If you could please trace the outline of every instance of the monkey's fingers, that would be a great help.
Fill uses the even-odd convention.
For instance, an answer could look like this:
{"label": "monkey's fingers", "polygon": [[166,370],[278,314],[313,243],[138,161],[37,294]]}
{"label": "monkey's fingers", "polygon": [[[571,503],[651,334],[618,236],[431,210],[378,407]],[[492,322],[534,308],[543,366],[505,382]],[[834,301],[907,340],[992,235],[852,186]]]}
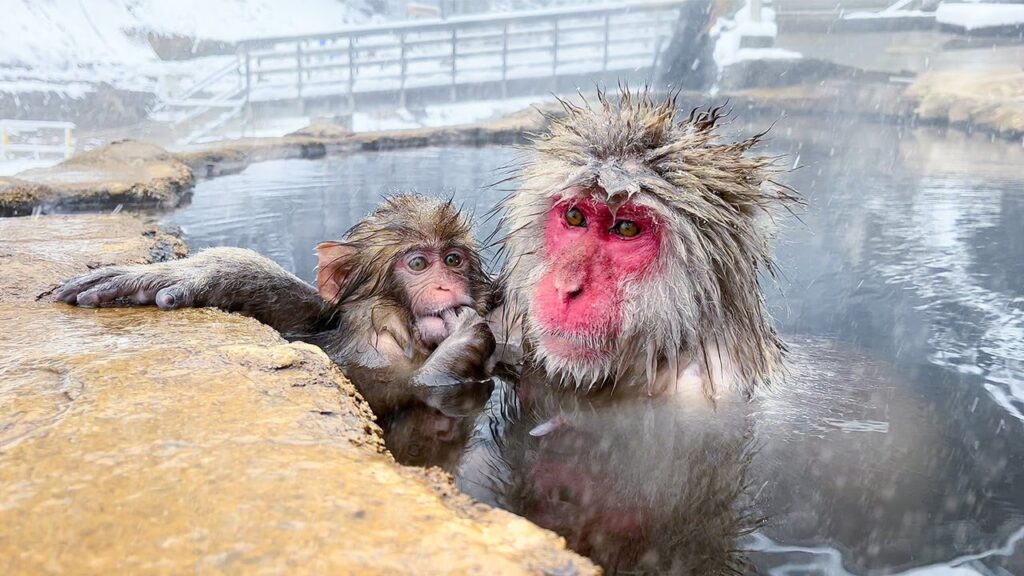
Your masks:
{"label": "monkey's fingers", "polygon": [[115,279],[95,286],[79,293],[75,300],[78,305],[84,307],[101,307],[121,304],[126,300],[138,304],[147,304],[153,301],[146,293],[145,289],[139,288],[137,284],[120,279]]}
{"label": "monkey's fingers", "polygon": [[442,312],[441,316],[450,335],[451,334],[471,326],[484,320],[472,307],[465,306],[454,309],[450,309]]}
{"label": "monkey's fingers", "polygon": [[102,283],[106,283],[111,279],[122,273],[122,271],[115,269],[105,269],[86,274],[70,279],[60,286],[54,297],[56,300],[75,305],[78,295]]}

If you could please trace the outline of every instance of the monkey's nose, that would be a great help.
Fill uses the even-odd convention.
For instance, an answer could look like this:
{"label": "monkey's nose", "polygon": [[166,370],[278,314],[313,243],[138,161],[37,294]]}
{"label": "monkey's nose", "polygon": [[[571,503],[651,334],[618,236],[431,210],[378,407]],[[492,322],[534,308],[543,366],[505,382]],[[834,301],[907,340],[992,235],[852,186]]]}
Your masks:
{"label": "monkey's nose", "polygon": [[563,302],[567,302],[577,297],[581,294],[583,287],[581,279],[577,278],[567,278],[560,275],[555,279],[554,286],[559,298]]}

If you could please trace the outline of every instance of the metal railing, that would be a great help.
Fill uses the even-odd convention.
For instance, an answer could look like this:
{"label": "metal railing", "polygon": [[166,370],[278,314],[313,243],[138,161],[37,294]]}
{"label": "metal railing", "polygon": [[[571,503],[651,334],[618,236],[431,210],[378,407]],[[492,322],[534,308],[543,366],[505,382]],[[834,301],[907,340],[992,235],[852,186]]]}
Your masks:
{"label": "metal railing", "polygon": [[[310,99],[327,98],[347,101],[347,113],[356,110],[356,96],[397,95],[398,105],[405,107],[409,93],[428,94],[427,100],[457,100],[460,88],[468,86],[489,86],[490,97],[507,97],[514,83],[519,95],[555,92],[561,77],[618,79],[633,76],[649,77],[676,26],[680,8],[690,0],[646,0],[600,6],[564,8],[352,27],[331,33],[258,39],[239,42],[236,59],[177,95],[167,96],[153,112],[178,124],[204,117],[204,124],[181,141],[192,142],[232,120],[255,103],[296,102],[301,113]],[[375,102],[395,106],[394,98],[367,98],[359,105],[371,107]]]}
{"label": "metal railing", "polygon": [[74,134],[75,124],[70,122],[0,119],[0,158],[7,158],[15,156],[31,155],[37,158],[44,155],[60,155],[67,159],[73,154],[75,149]]}
{"label": "metal railing", "polygon": [[570,75],[604,74],[617,71],[638,71],[652,67],[673,31],[680,8],[687,0],[657,0],[608,6],[564,8],[497,15],[482,15],[427,22],[409,22],[344,30],[334,33],[245,41],[238,45],[244,78],[242,94],[246,101],[297,100],[328,94],[353,97],[360,92],[396,91],[403,102],[409,89],[449,87],[452,100],[459,85],[492,82],[500,85],[502,97],[507,95],[509,82],[520,79],[539,79]]}

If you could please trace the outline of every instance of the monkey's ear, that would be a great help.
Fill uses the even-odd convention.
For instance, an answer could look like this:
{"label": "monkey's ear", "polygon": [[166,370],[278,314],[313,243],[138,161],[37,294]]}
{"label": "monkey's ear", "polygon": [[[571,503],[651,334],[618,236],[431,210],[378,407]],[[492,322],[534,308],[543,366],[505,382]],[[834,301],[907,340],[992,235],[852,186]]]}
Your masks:
{"label": "monkey's ear", "polygon": [[318,260],[316,285],[320,295],[325,300],[333,304],[337,303],[341,296],[343,281],[351,270],[355,253],[355,248],[336,242],[322,242],[315,247]]}

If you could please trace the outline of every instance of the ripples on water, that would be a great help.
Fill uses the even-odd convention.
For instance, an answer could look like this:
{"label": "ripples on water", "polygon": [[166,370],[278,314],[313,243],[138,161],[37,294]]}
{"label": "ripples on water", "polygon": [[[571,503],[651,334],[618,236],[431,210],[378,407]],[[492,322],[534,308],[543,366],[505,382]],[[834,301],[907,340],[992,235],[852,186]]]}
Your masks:
{"label": "ripples on water", "polygon": [[[1024,150],[1020,145],[921,129],[905,130],[874,124],[843,124],[816,119],[782,119],[772,134],[767,149],[802,167],[784,178],[810,202],[800,222],[788,217],[780,222],[778,255],[783,277],[769,292],[769,303],[781,329],[793,346],[793,378],[785,392],[770,393],[758,404],[756,418],[763,445],[753,468],[770,523],[746,543],[760,569],[768,574],[889,572],[991,574],[1024,573],[1024,231]],[[181,225],[192,248],[230,244],[254,248],[310,281],[313,277],[313,245],[324,239],[337,238],[386,193],[411,190],[451,196],[482,215],[506,192],[484,186],[498,180],[516,152],[502,148],[456,148],[367,153],[318,161],[282,161],[253,165],[240,174],[199,183],[190,205],[166,217],[166,223]],[[773,119],[759,119],[736,129],[754,131]],[[482,223],[480,235],[488,233],[494,222]]]}

